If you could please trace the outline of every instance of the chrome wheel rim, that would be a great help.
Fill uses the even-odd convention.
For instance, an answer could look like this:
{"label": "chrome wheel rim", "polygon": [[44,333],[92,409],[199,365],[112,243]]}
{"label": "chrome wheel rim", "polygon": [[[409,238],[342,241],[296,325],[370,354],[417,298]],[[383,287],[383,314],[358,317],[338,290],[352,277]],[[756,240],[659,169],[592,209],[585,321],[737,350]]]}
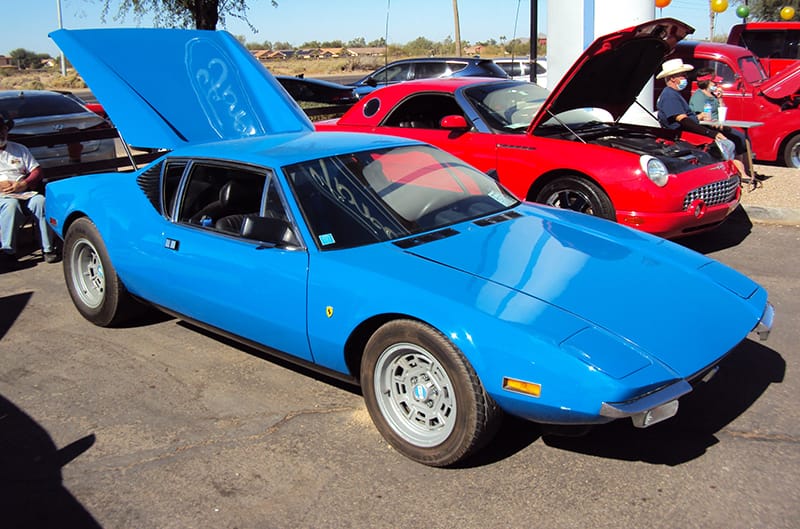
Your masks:
{"label": "chrome wheel rim", "polygon": [[90,308],[96,308],[103,303],[106,285],[103,266],[96,248],[86,239],[80,239],[75,243],[70,262],[72,281],[75,291],[84,305]]}
{"label": "chrome wheel rim", "polygon": [[374,384],[378,405],[383,416],[393,430],[407,442],[420,447],[432,447],[443,443],[450,435],[454,429],[457,413],[457,405],[452,383],[443,366],[425,349],[417,345],[409,343],[399,343],[388,348],[379,356],[374,373]]}
{"label": "chrome wheel rim", "polygon": [[796,168],[800,168],[800,142],[795,143],[790,152],[790,159],[792,167]]}
{"label": "chrome wheel rim", "polygon": [[568,209],[579,212],[589,214],[594,214],[591,200],[586,194],[579,191],[566,189],[558,191],[551,194],[544,202],[548,205],[563,209]]}

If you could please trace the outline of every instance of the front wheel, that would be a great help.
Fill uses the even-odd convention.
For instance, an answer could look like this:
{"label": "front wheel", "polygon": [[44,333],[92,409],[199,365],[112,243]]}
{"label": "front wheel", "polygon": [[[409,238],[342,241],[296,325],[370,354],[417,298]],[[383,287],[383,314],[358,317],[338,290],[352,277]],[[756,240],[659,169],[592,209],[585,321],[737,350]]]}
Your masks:
{"label": "front wheel", "polygon": [[800,168],[800,134],[794,134],[787,142],[783,152],[783,161],[786,166],[792,168]]}
{"label": "front wheel", "polygon": [[74,304],[80,313],[89,321],[99,326],[106,327],[120,323],[130,315],[133,302],[118,277],[112,264],[103,241],[94,224],[88,218],[80,218],[70,225],[64,240],[63,259],[63,269],[68,290]]}
{"label": "front wheel", "polygon": [[376,331],[367,344],[361,366],[361,382],[366,405],[374,423],[385,439],[399,452],[413,460],[430,466],[448,466],[467,458],[488,442],[494,434],[499,422],[500,410],[486,393],[473,369],[458,349],[442,335],[427,325],[412,320],[398,320],[386,324]]}
{"label": "front wheel", "polygon": [[575,175],[568,175],[559,177],[548,183],[541,189],[535,198],[537,202],[564,209],[568,209],[616,221],[616,215],[613,205],[605,192],[595,183],[585,178]]}

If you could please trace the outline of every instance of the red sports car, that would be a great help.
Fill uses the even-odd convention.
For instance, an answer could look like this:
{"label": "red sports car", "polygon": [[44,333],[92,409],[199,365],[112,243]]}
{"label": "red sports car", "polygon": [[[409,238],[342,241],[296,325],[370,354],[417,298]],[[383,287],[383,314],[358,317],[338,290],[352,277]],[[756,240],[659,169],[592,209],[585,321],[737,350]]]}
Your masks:
{"label": "red sports car", "polygon": [[550,93],[537,85],[520,81],[467,78],[413,81],[383,88],[365,97],[339,119],[316,123],[318,130],[345,130],[397,135],[423,140],[450,152],[482,170],[495,173],[501,182],[520,198],[600,216],[665,237],[677,237],[718,226],[738,205],[741,191],[740,176],[735,167],[708,138],[676,133],[665,129],[621,122],[621,118],[679,40],[694,30],[675,19],[659,19],[600,38],[591,45]]}

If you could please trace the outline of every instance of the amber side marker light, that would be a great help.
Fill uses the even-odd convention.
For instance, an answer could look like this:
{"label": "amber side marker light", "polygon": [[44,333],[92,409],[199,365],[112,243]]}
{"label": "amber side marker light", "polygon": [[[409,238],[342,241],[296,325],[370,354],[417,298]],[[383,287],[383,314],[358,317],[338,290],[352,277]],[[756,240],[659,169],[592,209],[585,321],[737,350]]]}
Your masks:
{"label": "amber side marker light", "polygon": [[515,392],[535,397],[539,397],[541,393],[541,386],[540,384],[504,377],[502,387],[506,390]]}

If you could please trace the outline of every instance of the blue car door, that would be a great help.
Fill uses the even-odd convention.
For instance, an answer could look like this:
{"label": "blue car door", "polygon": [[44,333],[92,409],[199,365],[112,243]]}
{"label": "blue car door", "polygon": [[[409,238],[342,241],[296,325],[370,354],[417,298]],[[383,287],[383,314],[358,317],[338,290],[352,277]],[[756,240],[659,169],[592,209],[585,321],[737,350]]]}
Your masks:
{"label": "blue car door", "polygon": [[170,271],[171,287],[170,308],[190,318],[289,354],[312,361],[306,330],[306,301],[308,254],[304,249],[289,249],[269,246],[243,237],[235,223],[247,215],[286,216],[285,208],[269,171],[223,163],[203,162],[190,164],[172,212],[175,221],[164,232],[163,252]]}

